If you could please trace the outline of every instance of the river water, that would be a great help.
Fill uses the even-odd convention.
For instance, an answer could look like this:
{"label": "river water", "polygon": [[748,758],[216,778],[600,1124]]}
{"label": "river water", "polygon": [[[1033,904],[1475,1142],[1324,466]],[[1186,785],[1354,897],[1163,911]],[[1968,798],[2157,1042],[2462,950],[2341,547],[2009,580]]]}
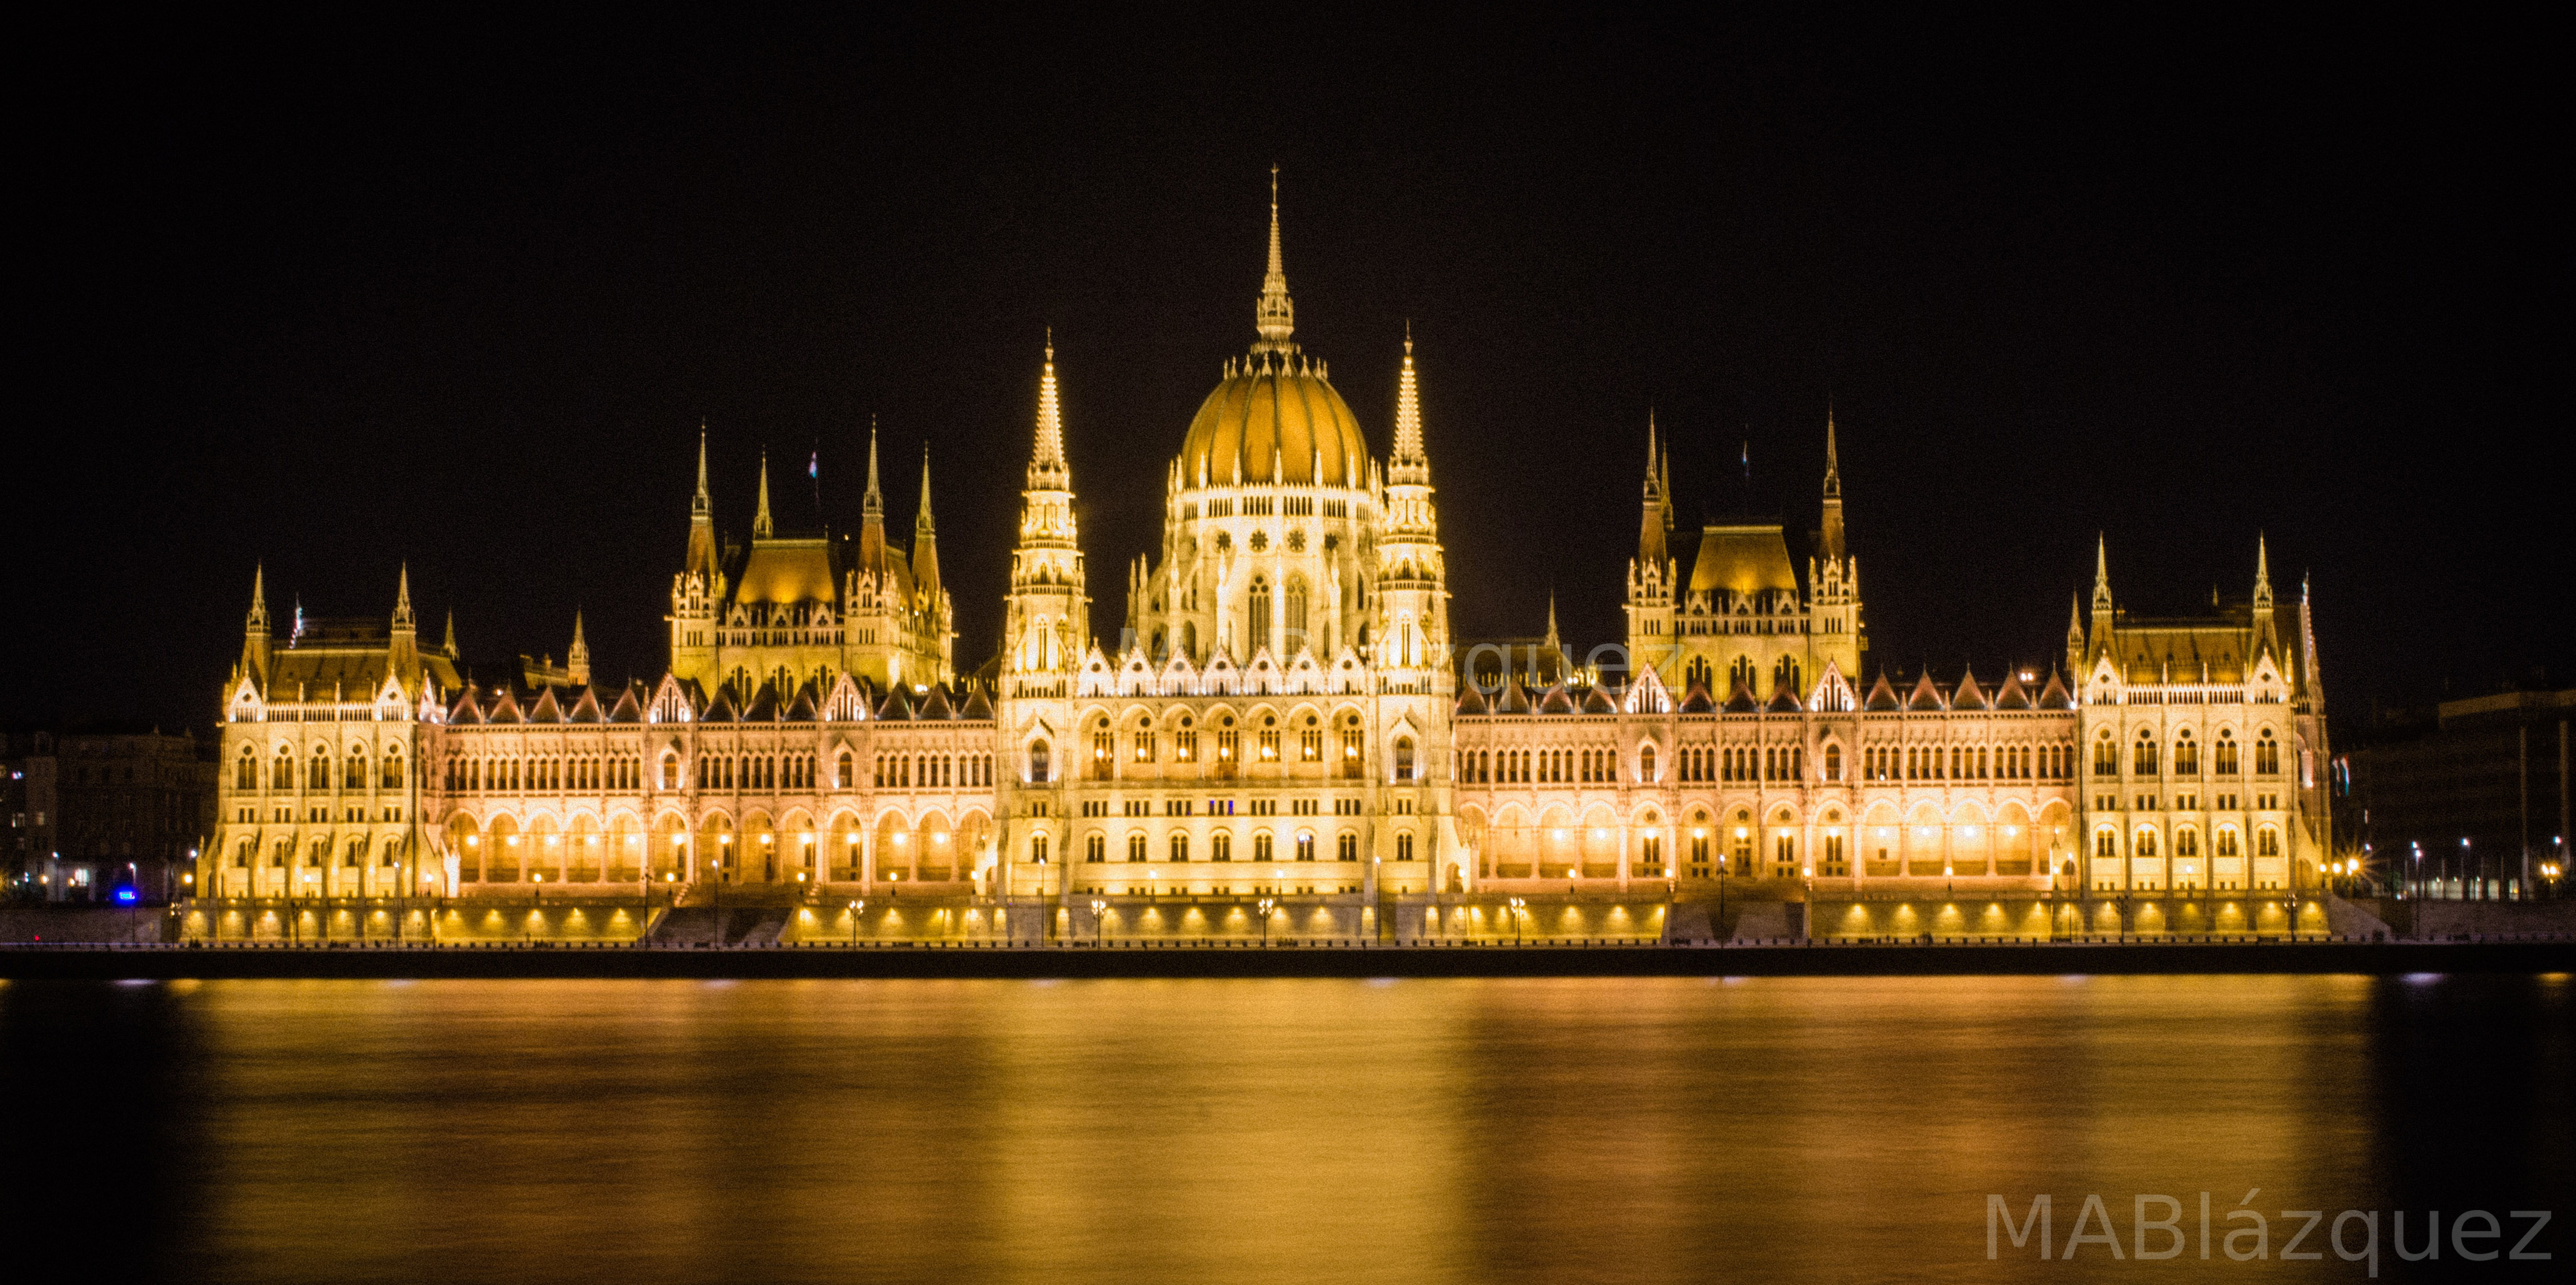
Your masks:
{"label": "river water", "polygon": [[[2281,1260],[2294,1210],[2380,1210],[2380,1280],[2424,1278],[2388,1251],[2387,1210],[2496,1210],[2506,1249],[2527,1229],[2508,1210],[2556,1211],[2529,1251],[2556,1250],[2553,1262],[2440,1263],[2459,1279],[2533,1279],[2576,1253],[2576,981],[2555,976],[980,982],[304,981],[0,985],[0,1087],[12,1136],[5,1253],[68,1243],[101,1278],[206,1281],[463,1281],[1418,1282],[2366,1279],[2364,1262]],[[2213,1193],[2213,1260],[2115,1261],[2097,1240],[2047,1263],[2006,1241],[1987,1259],[1988,1196],[2003,1195],[2016,1219],[2044,1192],[2061,1250],[2094,1193],[2132,1251],[2137,1194],[2173,1195],[2192,1239],[2202,1191]],[[2269,1259],[2231,1263],[2217,1246],[2250,1188],[2270,1227]]]}

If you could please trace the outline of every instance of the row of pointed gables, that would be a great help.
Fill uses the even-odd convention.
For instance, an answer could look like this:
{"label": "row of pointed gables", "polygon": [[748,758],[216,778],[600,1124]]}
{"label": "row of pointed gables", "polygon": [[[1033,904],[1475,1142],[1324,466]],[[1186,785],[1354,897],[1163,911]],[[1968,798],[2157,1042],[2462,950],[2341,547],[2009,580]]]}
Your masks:
{"label": "row of pointed gables", "polygon": [[[2054,671],[2035,700],[2017,675],[2008,675],[2000,688],[1989,694],[1970,673],[1946,691],[1925,674],[1901,697],[1885,670],[1876,677],[1865,697],[1857,697],[1837,669],[1829,666],[1815,693],[1819,709],[1844,712],[1855,707],[1872,712],[2069,709],[2075,704],[2061,676]],[[1650,672],[1625,688],[1603,685],[1578,689],[1561,681],[1534,695],[1515,678],[1489,696],[1472,683],[1463,684],[1454,712],[1462,717],[1514,714],[1566,715],[1571,714],[1661,713],[1666,709],[1664,689]],[[1764,701],[1742,682],[1734,683],[1721,704],[1703,682],[1693,682],[1679,704],[1679,714],[1794,714],[1805,709],[1796,693],[1782,686]]]}
{"label": "row of pointed gables", "polygon": [[1230,694],[1257,690],[1324,691],[1335,681],[1355,686],[1362,678],[1362,659],[1356,650],[1346,645],[1329,666],[1304,647],[1283,662],[1266,646],[1256,649],[1249,661],[1239,667],[1228,652],[1214,651],[1203,669],[1192,662],[1186,653],[1176,651],[1157,665],[1141,647],[1132,648],[1113,670],[1111,660],[1095,645],[1086,655],[1082,669],[1083,694]]}

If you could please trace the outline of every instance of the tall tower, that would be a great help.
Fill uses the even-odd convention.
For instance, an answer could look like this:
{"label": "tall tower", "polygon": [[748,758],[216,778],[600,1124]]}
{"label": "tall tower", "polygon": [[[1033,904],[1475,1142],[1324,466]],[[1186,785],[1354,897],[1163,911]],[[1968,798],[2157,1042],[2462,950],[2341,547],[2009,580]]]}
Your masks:
{"label": "tall tower", "polygon": [[1675,567],[1669,551],[1669,535],[1673,525],[1668,453],[1662,446],[1651,410],[1637,549],[1628,569],[1626,611],[1630,678],[1665,667],[1677,651],[1674,616]]}
{"label": "tall tower", "polygon": [[1829,665],[1857,687],[1861,655],[1868,646],[1861,627],[1856,560],[1847,553],[1835,423],[1829,404],[1825,438],[1825,462],[1817,556],[1811,560],[1808,579],[1810,673],[1820,676]]}
{"label": "tall tower", "polygon": [[[1407,335],[1400,372],[1394,440],[1385,473],[1373,597],[1378,736],[1391,748],[1381,832],[1393,831],[1397,845],[1423,844],[1422,860],[1386,862],[1388,841],[1377,842],[1380,892],[1417,893],[1472,886],[1475,873],[1455,827],[1452,739],[1455,681],[1446,608],[1445,569],[1425,443],[1412,339]],[[1420,816],[1425,834],[1413,840],[1405,816]]]}
{"label": "tall tower", "polygon": [[727,589],[714,527],[709,482],[706,428],[702,425],[697,460],[696,484],[691,504],[686,556],[683,569],[674,576],[669,614],[671,671],[684,677],[706,674],[716,667],[718,612]]}
{"label": "tall tower", "polygon": [[1014,893],[1064,895],[1072,856],[1058,784],[1071,776],[1076,762],[1074,684],[1089,646],[1088,600],[1060,414],[1058,383],[1050,335],[1041,372],[1032,456],[1025,475],[1023,515],[1011,564],[996,707],[1001,819],[1000,855]]}

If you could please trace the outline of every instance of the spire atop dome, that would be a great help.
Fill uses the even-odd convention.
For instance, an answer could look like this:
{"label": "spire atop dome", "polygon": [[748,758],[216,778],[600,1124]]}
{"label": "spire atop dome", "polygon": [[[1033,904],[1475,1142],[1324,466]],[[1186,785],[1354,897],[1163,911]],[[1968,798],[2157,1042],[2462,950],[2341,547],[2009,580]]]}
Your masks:
{"label": "spire atop dome", "polygon": [[2258,560],[2254,591],[2254,603],[2256,607],[2268,609],[2273,605],[2273,592],[2269,581],[2267,544],[2263,535],[2258,532]]}
{"label": "spire atop dome", "polygon": [[754,539],[766,539],[774,536],[774,524],[771,513],[766,455],[764,450],[761,457],[757,505],[752,531]]}
{"label": "spire atop dome", "polygon": [[246,629],[265,634],[271,622],[264,601],[264,564],[256,564],[255,568],[253,598],[246,620]]}
{"label": "spire atop dome", "polygon": [[393,629],[399,632],[410,632],[415,626],[414,611],[408,587],[407,562],[398,571],[398,597],[391,623]]}
{"label": "spire atop dome", "polygon": [[2111,610],[2113,601],[2107,573],[2107,535],[2097,535],[2097,565],[2092,604],[2095,613],[2106,613]]}
{"label": "spire atop dome", "polygon": [[1278,164],[1271,166],[1271,197],[1267,263],[1262,292],[1256,311],[1256,328],[1261,338],[1254,346],[1255,352],[1293,352],[1293,310],[1284,273],[1278,198]]}

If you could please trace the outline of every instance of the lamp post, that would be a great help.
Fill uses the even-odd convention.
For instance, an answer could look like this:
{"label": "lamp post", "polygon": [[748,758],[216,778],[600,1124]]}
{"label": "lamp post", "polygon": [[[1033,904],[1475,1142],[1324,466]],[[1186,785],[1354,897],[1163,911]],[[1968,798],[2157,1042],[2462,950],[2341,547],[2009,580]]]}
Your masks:
{"label": "lamp post", "polygon": [[1105,934],[1106,922],[1105,913],[1108,903],[1104,900],[1095,898],[1089,903],[1095,914],[1095,948],[1105,948]]}
{"label": "lamp post", "polygon": [[849,908],[851,915],[851,945],[854,950],[858,943],[859,917],[864,908],[864,900],[854,900],[849,903]]}
{"label": "lamp post", "polygon": [[1262,897],[1256,904],[1260,915],[1262,936],[1262,944],[1266,949],[1267,941],[1267,934],[1271,913],[1276,903],[1274,899],[1269,897]]}
{"label": "lamp post", "polygon": [[1508,900],[1515,933],[1514,939],[1516,949],[1522,945],[1522,919],[1526,903],[1524,898],[1514,897]]}

